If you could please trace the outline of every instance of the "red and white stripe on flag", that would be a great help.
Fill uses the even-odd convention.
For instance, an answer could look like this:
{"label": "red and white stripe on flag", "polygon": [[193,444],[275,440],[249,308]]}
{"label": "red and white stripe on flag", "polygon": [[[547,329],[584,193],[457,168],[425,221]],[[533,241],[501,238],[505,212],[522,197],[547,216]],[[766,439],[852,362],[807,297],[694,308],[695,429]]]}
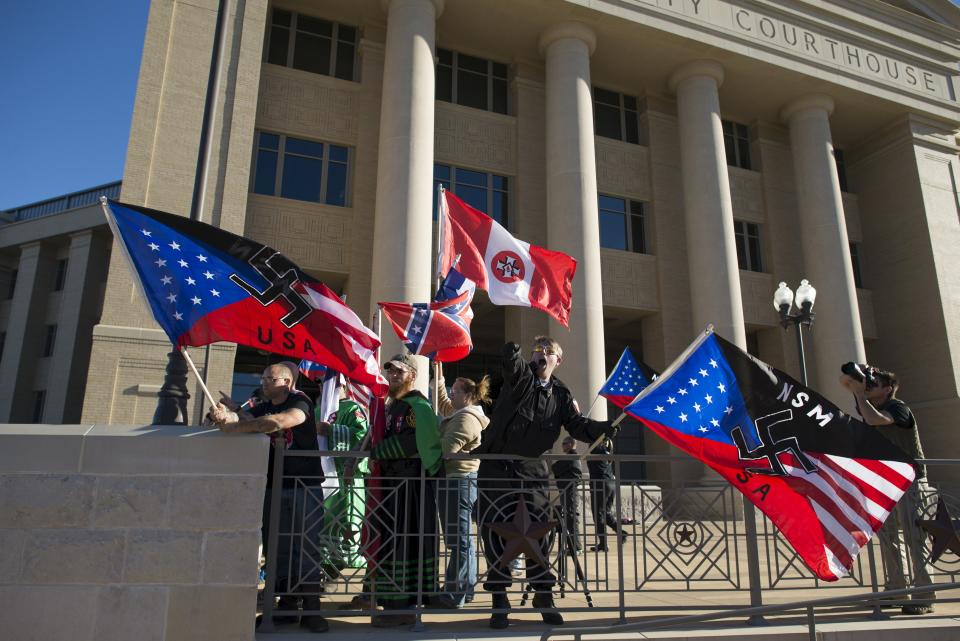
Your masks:
{"label": "red and white stripe on flag", "polygon": [[490,217],[467,204],[446,190],[441,201],[443,212],[443,250],[440,267],[441,273],[446,273],[458,254],[460,259],[456,266],[458,271],[488,292],[491,302],[498,305],[516,305],[532,307],[546,312],[568,327],[572,295],[572,281],[576,268],[576,261],[566,254],[536,246],[516,238]]}

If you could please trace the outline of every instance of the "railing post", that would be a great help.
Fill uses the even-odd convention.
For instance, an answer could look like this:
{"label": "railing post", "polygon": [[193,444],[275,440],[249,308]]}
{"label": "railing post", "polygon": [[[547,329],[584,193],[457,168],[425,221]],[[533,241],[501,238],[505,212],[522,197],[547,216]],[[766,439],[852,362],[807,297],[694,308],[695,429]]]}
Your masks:
{"label": "railing post", "polygon": [[[760,575],[758,540],[756,524],[756,511],[752,503],[744,498],[744,516],[749,585],[750,589],[750,603],[752,608],[762,606],[761,573]],[[748,620],[748,624],[755,626],[767,625],[767,622],[762,615],[751,615]]]}
{"label": "railing post", "polygon": [[614,476],[616,480],[616,490],[615,499],[617,519],[619,527],[616,536],[618,551],[619,595],[619,610],[620,614],[619,623],[626,623],[625,586],[624,556],[625,548],[625,542],[623,534],[621,484],[620,485],[621,471],[620,457],[614,457],[613,463],[614,467]]}
{"label": "railing post", "polygon": [[[872,539],[867,545],[868,560],[870,567],[871,588],[874,593],[879,591],[878,575],[877,571],[876,556]],[[890,616],[883,614],[879,600],[874,600],[871,617],[876,620],[886,620]]]}
{"label": "railing post", "polygon": [[271,498],[266,541],[271,545],[265,546],[266,558],[266,575],[265,579],[263,613],[259,632],[274,632],[273,616],[279,545],[278,536],[282,497],[283,478],[284,440],[276,439],[270,444],[274,451],[274,458],[272,474],[273,486],[268,489]]}
{"label": "railing post", "polygon": [[[427,484],[426,471],[425,467],[421,463],[420,482],[421,489],[420,498],[419,516],[418,553],[417,574],[418,578],[417,585],[417,605],[415,613],[415,620],[412,631],[422,631],[424,627],[422,620],[422,614],[424,606],[423,584],[424,576],[424,553],[425,545],[424,541],[425,537],[424,531],[426,520],[425,508],[426,506],[426,492],[430,489]],[[434,514],[434,522],[436,518]]]}

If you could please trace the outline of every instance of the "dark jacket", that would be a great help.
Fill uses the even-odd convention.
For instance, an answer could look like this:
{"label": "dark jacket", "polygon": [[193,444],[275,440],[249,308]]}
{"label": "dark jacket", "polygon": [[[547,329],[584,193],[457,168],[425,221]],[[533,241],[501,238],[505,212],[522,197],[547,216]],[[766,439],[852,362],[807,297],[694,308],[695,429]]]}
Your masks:
{"label": "dark jacket", "polygon": [[504,382],[493,411],[490,424],[484,432],[481,446],[475,451],[479,453],[509,454],[536,459],[552,448],[564,427],[575,439],[590,443],[609,429],[609,422],[588,419],[582,416],[576,407],[572,393],[556,376],[551,378],[550,384],[545,387],[539,383],[532,366],[521,358],[519,345],[507,342],[503,352],[502,371]]}

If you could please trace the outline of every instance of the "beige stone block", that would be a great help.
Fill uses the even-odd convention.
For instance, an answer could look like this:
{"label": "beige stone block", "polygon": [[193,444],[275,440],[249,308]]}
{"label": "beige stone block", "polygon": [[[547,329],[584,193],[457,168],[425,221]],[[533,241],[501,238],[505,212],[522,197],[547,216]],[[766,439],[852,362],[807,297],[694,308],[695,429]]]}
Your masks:
{"label": "beige stone block", "polygon": [[39,530],[30,534],[25,546],[21,579],[24,584],[116,583],[120,581],[125,547],[125,532],[119,531],[60,530]]}
{"label": "beige stone block", "polygon": [[169,477],[159,476],[153,477],[105,476],[97,479],[96,494],[92,517],[92,526],[96,528],[143,528],[158,527],[165,523],[167,504],[171,481]]}
{"label": "beige stone block", "polygon": [[0,513],[3,517],[4,527],[19,528],[61,528],[87,525],[89,516],[93,500],[94,478],[76,475],[0,475]]}
{"label": "beige stone block", "polygon": [[167,613],[168,589],[164,587],[128,586],[111,586],[100,589],[96,610],[94,637],[97,641],[163,641]]}
{"label": "beige stone block", "polygon": [[0,448],[0,473],[75,473],[78,469],[83,435],[89,430],[91,426],[70,425],[21,425],[9,424],[0,426],[0,438],[4,444]]}
{"label": "beige stone block", "polygon": [[98,591],[87,586],[0,586],[0,634],[1,639],[13,641],[94,641],[94,622]]}
{"label": "beige stone block", "polygon": [[86,438],[81,470],[86,473],[99,473],[143,475],[166,474],[238,474],[247,475],[266,474],[269,439],[262,435],[225,435],[217,430],[195,427],[171,426],[105,426],[97,425]]}
{"label": "beige stone block", "polygon": [[261,526],[265,479],[261,477],[191,477],[174,479],[169,508],[169,522],[182,529],[208,529],[212,530],[235,529],[255,529]]}
{"label": "beige stone block", "polygon": [[0,529],[0,583],[8,583],[15,582],[19,576],[21,565],[26,535],[23,530],[5,529]]}
{"label": "beige stone block", "polygon": [[258,572],[260,529],[243,532],[211,532],[206,534],[203,550],[203,561],[202,584],[229,584],[249,586],[256,586]]}
{"label": "beige stone block", "polygon": [[256,602],[256,587],[201,587],[183,586],[170,588],[165,637],[166,641],[245,641],[254,639],[254,629]]}
{"label": "beige stone block", "polygon": [[123,570],[123,580],[127,583],[152,583],[156,584],[183,583],[193,584],[199,582],[201,551],[203,536],[200,532],[134,530],[129,532],[127,550]]}

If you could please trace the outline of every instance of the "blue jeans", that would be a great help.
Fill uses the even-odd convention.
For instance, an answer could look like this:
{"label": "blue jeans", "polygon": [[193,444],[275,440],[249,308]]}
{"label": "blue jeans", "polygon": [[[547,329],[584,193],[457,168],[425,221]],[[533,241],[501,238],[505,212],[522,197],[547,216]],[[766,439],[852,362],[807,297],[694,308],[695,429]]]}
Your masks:
{"label": "blue jeans", "polygon": [[477,563],[475,542],[471,534],[471,523],[474,506],[477,500],[477,472],[470,472],[461,477],[449,477],[438,479],[439,487],[438,505],[442,524],[445,544],[449,554],[449,558],[445,574],[444,592],[456,603],[461,605],[466,601],[473,599],[475,585],[477,581]]}

